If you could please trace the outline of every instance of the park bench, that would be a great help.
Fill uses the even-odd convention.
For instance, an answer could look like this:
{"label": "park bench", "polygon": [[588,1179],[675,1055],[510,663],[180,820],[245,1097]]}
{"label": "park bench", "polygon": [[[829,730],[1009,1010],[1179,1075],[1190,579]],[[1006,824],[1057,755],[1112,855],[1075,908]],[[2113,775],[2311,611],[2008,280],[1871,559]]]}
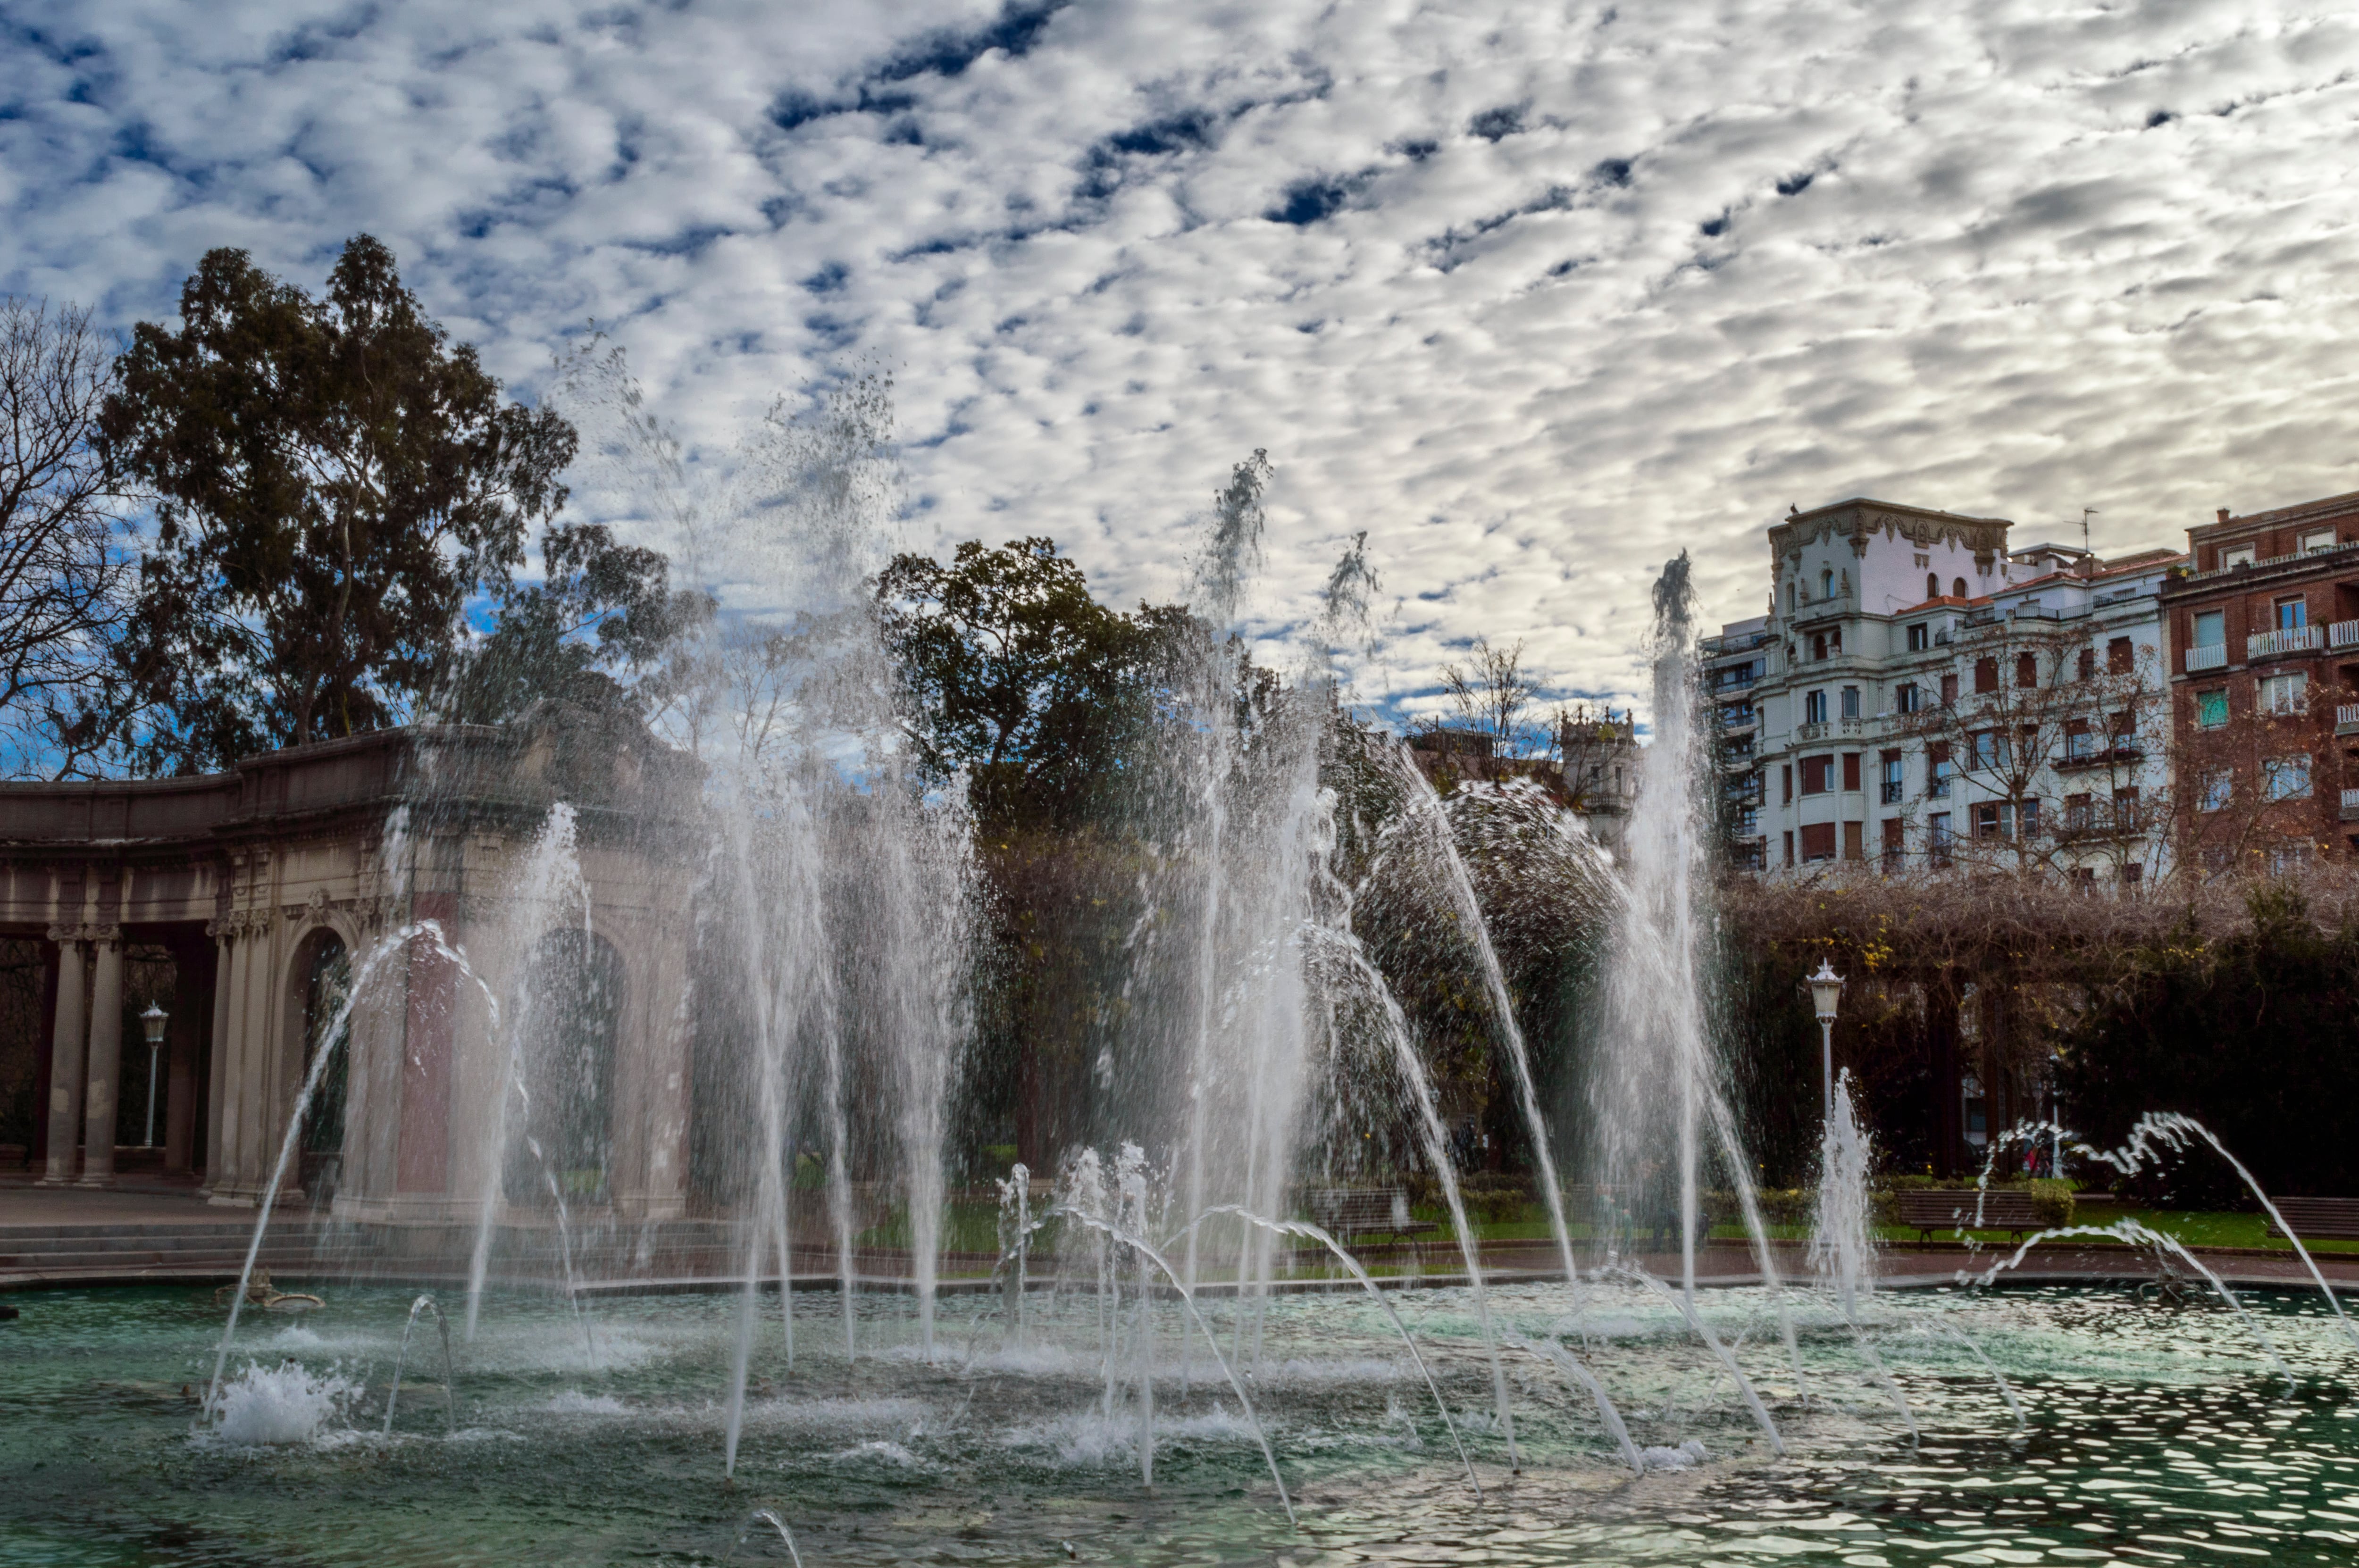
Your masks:
{"label": "park bench", "polygon": [[[2289,1227],[2302,1238],[2359,1239],[2359,1197],[2275,1197],[2272,1201]],[[2286,1233],[2272,1222],[2267,1228],[2267,1235],[2279,1238]]]}
{"label": "park bench", "polygon": [[[1984,1194],[1969,1189],[1902,1189],[1894,1195],[1899,1224],[1916,1228],[1923,1240],[1938,1230],[2005,1230],[2016,1237],[2044,1227],[2036,1202],[2029,1193],[1996,1187]],[[1978,1198],[1980,1202],[1980,1224],[1976,1223]]]}
{"label": "park bench", "polygon": [[1306,1204],[1311,1221],[1346,1245],[1353,1237],[1367,1235],[1394,1235],[1412,1238],[1439,1229],[1435,1223],[1411,1218],[1407,1192],[1398,1188],[1312,1189],[1307,1194]]}

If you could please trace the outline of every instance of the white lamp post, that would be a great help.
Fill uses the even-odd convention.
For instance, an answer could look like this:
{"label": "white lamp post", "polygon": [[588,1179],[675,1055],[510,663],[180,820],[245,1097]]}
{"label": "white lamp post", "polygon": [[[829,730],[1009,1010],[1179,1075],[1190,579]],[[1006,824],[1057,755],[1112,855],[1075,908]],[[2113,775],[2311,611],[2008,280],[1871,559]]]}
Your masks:
{"label": "white lamp post", "polygon": [[146,1148],[155,1148],[156,1096],[159,1054],[168,1014],[152,1000],[150,1005],[140,1016],[150,1054],[150,1071],[147,1099]]}
{"label": "white lamp post", "polygon": [[1837,1013],[1845,981],[1832,971],[1830,961],[1823,957],[1819,970],[1808,978],[1816,1014],[1822,1030],[1822,1095],[1824,1118],[1831,1124],[1832,1110],[1832,1026]]}

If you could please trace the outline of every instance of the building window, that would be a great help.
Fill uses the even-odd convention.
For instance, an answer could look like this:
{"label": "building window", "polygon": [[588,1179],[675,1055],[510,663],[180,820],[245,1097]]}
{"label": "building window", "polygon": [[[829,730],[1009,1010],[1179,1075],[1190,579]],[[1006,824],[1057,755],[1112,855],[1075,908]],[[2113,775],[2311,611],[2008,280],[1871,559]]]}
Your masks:
{"label": "building window", "polygon": [[1942,742],[1929,746],[1927,755],[1927,795],[1930,798],[1948,798],[1953,768],[1947,743]]}
{"label": "building window", "polygon": [[2262,767],[2263,798],[2270,802],[2308,798],[2310,794],[2310,758],[2306,752],[2263,760]]}
{"label": "building window", "polygon": [[2308,624],[2306,600],[2303,596],[2293,596],[2277,600],[2275,605],[2277,629],[2283,631],[2301,629]]}
{"label": "building window", "polygon": [[2138,785],[2126,785],[2115,788],[2113,796],[2113,819],[2115,826],[2125,830],[2135,830],[2139,825],[2141,798]]}
{"label": "building window", "polygon": [[1790,867],[1795,863],[1795,854],[1794,835],[1789,829],[1782,834],[1783,845],[1783,858],[1785,865]]}
{"label": "building window", "polygon": [[1951,813],[1934,813],[1929,816],[1929,848],[1938,861],[1946,861],[1953,840]]}
{"label": "building window", "polygon": [[1832,599],[1834,595],[1834,574],[1832,568],[1822,568],[1821,579],[1821,599]]}
{"label": "building window", "polygon": [[1789,615],[1795,611],[1797,604],[1797,590],[1795,582],[1789,581],[1786,584],[1786,593],[1787,606]]}
{"label": "building window", "polygon": [[1937,575],[1930,572],[1926,579],[1926,599],[1930,600],[1940,596],[1940,588]]}
{"label": "building window", "polygon": [[2075,891],[2085,895],[2093,895],[2095,891],[2095,872],[2093,868],[2082,866],[2073,868],[2071,874],[2072,885]]}
{"label": "building window", "polygon": [[2223,727],[2228,722],[2229,715],[2228,693],[2223,687],[2197,692],[2195,698],[2195,722],[2199,728],[2211,729]]}
{"label": "building window", "polygon": [[1860,688],[1854,687],[1841,687],[1841,716],[1847,719],[1857,719],[1861,715]]}
{"label": "building window", "polygon": [[2271,847],[2267,855],[2267,871],[2271,877],[2297,876],[2309,866],[2311,859],[2311,847],[2307,841],[2288,840]]}
{"label": "building window", "polygon": [[2263,710],[2274,717],[2293,716],[2306,709],[2306,673],[2297,671],[2263,677],[2259,684],[2259,694]]}
{"label": "building window", "polygon": [[2107,650],[2107,670],[2113,674],[2127,674],[2133,672],[2135,665],[2135,647],[2129,637],[2116,637],[2110,640]]}
{"label": "building window", "polygon": [[1995,657],[1986,656],[1977,659],[1974,668],[1974,689],[1977,694],[1995,693],[1999,688],[1998,665]]}
{"label": "building window", "polygon": [[2026,651],[2018,654],[2016,663],[2016,686],[2019,688],[2033,688],[2038,685],[2038,666],[2036,655]]}
{"label": "building window", "polygon": [[1814,661],[1824,660],[1828,655],[1828,641],[1826,635],[1822,633],[1813,634],[1811,644],[1812,652],[1811,655]]}
{"label": "building window", "polygon": [[2038,797],[2030,797],[2022,801],[2017,809],[2017,820],[2016,825],[2021,836],[2027,838],[2036,837],[2039,831],[2041,820],[2040,803]]}
{"label": "building window", "polygon": [[1843,788],[1847,792],[1858,792],[1862,786],[1861,755],[1857,753],[1843,753]]}
{"label": "building window", "polygon": [[1944,707],[1954,705],[1958,696],[1958,676],[1954,672],[1944,674],[1940,678],[1940,699]]}
{"label": "building window", "polygon": [[1962,599],[1968,596],[1968,589],[1966,579],[1961,576],[1954,579],[1952,587],[1953,596]]}
{"label": "building window", "polygon": [[1930,626],[1926,623],[1917,623],[1906,628],[1906,645],[1908,652],[1925,652],[1930,646]]}
{"label": "building window", "polygon": [[2097,754],[2097,739],[2089,722],[2084,719],[2073,719],[2066,722],[2066,760],[2074,762],[2090,760]]}
{"label": "building window", "polygon": [[1809,724],[1823,724],[1827,719],[1827,696],[1823,688],[1806,692],[1804,696],[1804,723]]}
{"label": "building window", "polygon": [[2335,530],[2331,526],[2306,531],[2300,535],[2299,548],[2302,553],[2310,553],[2334,548],[2336,542]]}
{"label": "building window", "polygon": [[1802,758],[1800,764],[1801,773],[1800,792],[1805,796],[1831,792],[1832,788],[1832,755]]}
{"label": "building window", "polygon": [[1799,829],[1802,859],[1805,863],[1834,860],[1836,853],[1836,826],[1832,823],[1811,825],[1807,823]]}
{"label": "building window", "polygon": [[2071,831],[2087,831],[2094,826],[2092,797],[2089,794],[2075,794],[2065,796],[2064,827]]}
{"label": "building window", "polygon": [[1886,870],[1896,871],[1901,867],[1904,852],[1904,826],[1901,818],[1892,817],[1882,820],[1882,853]]}
{"label": "building window", "polygon": [[2251,542],[2239,545],[2223,547],[2219,554],[2219,564],[2222,568],[2251,566],[2256,558],[2256,546]]}
{"label": "building window", "polygon": [[2143,866],[2135,863],[2122,865],[2119,871],[2119,881],[2125,885],[2136,885],[2142,882]]}
{"label": "building window", "polygon": [[1885,805],[1897,805],[1902,802],[1905,793],[1905,766],[1901,752],[1886,752],[1880,756],[1880,802]]}
{"label": "building window", "polygon": [[2215,610],[2197,612],[2192,618],[2191,647],[2199,649],[2223,648],[2225,643],[2224,611]]}
{"label": "building window", "polygon": [[2084,681],[2093,678],[2095,673],[2095,654],[2093,648],[2084,647],[2078,651],[2076,672],[2077,678]]}
{"label": "building window", "polygon": [[1897,688],[1896,698],[1897,710],[1904,714],[1914,714],[1921,709],[1921,689],[1915,683],[1903,683]]}
{"label": "building window", "polygon": [[2004,731],[1992,730],[1973,732],[1970,737],[1971,766],[1977,771],[2003,772],[2009,766],[2010,750],[2008,738]]}
{"label": "building window", "polygon": [[2234,771],[2227,769],[2206,770],[2200,782],[2198,795],[2199,809],[2207,813],[2219,811],[2228,806],[2233,796]]}
{"label": "building window", "polygon": [[1794,788],[1793,769],[1791,764],[1781,766],[1781,803],[1790,805],[1794,798]]}

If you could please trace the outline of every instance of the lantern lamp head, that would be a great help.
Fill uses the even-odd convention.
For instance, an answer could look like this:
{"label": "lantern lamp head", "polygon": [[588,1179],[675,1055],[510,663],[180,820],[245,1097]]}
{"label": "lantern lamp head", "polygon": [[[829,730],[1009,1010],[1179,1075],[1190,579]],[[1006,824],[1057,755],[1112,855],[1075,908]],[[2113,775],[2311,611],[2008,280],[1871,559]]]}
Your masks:
{"label": "lantern lamp head", "polygon": [[1821,1021],[1831,1021],[1836,1016],[1842,993],[1845,984],[1842,977],[1835,974],[1829,961],[1823,958],[1819,970],[1809,977],[1808,982],[1812,995],[1816,1016]]}
{"label": "lantern lamp head", "polygon": [[146,1042],[152,1047],[160,1045],[163,1040],[168,1015],[160,1006],[151,1000],[149,1007],[139,1016],[143,1025]]}

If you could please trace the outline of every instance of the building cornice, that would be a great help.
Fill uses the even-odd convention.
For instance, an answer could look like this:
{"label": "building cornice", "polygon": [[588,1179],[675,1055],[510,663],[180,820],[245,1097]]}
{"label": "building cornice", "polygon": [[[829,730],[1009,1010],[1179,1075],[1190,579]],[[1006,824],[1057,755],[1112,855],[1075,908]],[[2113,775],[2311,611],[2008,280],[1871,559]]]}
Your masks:
{"label": "building cornice", "polygon": [[1921,549],[1949,544],[1974,553],[1978,566],[1994,562],[2005,551],[2010,520],[1972,517],[1863,498],[1854,498],[1789,516],[1769,529],[1774,569],[1781,569],[1810,546],[1832,538],[1848,539],[1856,557],[1865,557],[1868,541],[1878,535],[1906,539]]}

